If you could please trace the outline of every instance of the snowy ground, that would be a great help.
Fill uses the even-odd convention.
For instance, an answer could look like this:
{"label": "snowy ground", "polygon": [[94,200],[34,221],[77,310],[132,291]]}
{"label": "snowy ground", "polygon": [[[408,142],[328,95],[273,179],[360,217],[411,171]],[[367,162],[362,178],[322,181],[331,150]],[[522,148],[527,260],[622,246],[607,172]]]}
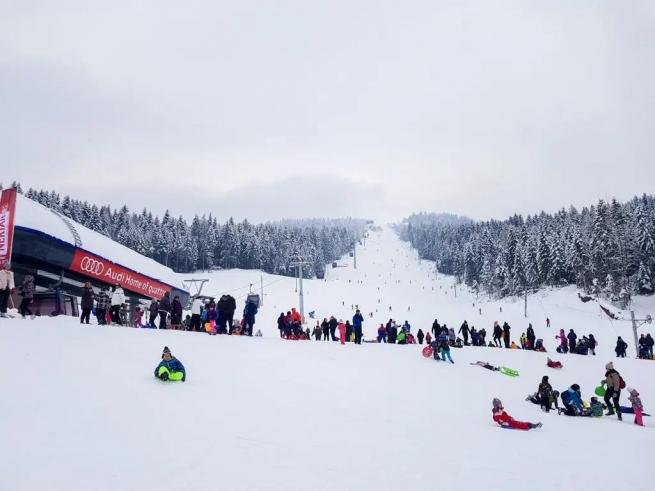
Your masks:
{"label": "snowy ground", "polygon": [[[530,319],[522,318],[523,304],[510,301],[478,303],[462,289],[455,300],[450,277],[435,278],[429,263],[419,264],[413,252],[388,231],[373,235],[358,253],[358,268],[329,269],[327,281],[306,281],[306,311],[315,310],[318,316],[352,317],[351,303],[376,314],[366,322],[366,333],[373,338],[376,325],[392,316],[427,330],[435,318],[458,327],[462,320],[489,330],[493,320],[509,320],[515,340],[530,320],[551,349],[556,329],[573,327],[580,333],[593,332],[601,344],[598,357],[557,356],[566,366],[561,372],[545,368],[545,354],[484,348],[453,350],[455,366],[421,358],[419,346],[290,342],[278,339],[274,321],[281,311],[297,305],[293,279],[264,275],[265,301],[257,322],[266,336],[260,339],[80,325],[73,319],[0,320],[3,374],[0,378],[0,490],[199,490],[470,489],[502,490],[515,489],[647,489],[649,482],[644,473],[655,441],[654,421],[646,417],[646,429],[608,417],[598,420],[543,414],[538,407],[524,401],[546,373],[557,390],[579,382],[586,400],[603,375],[618,331],[633,345],[628,323],[606,322],[596,304],[582,304],[569,288],[530,297]],[[640,389],[645,407],[652,412],[655,402],[655,363],[625,358],[614,362],[629,385]],[[185,384],[161,384],[151,377],[163,346],[167,344],[185,365],[190,376]],[[499,396],[515,418],[544,422],[543,429],[527,432],[501,430],[491,422],[491,400]],[[244,286],[235,296],[246,294],[250,282],[259,285],[259,273],[238,271],[212,272],[209,292],[217,293]],[[521,376],[513,379],[469,364],[480,359],[520,370]],[[651,298],[638,301],[639,313],[653,313]],[[547,330],[543,321],[548,314],[554,326]]]}

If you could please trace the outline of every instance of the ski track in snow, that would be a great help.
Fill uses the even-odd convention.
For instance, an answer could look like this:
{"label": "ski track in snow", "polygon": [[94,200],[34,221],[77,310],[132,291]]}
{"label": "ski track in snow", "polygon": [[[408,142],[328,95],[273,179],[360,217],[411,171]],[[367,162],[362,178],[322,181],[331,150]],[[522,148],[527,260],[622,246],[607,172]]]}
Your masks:
{"label": "ski track in snow", "polygon": [[[75,319],[0,320],[0,344],[4,348],[0,406],[0,490],[176,490],[341,490],[528,489],[545,490],[594,486],[597,490],[646,489],[648,480],[643,474],[655,442],[651,418],[645,418],[647,428],[636,427],[628,414],[620,424],[615,418],[571,418],[544,413],[525,400],[546,373],[558,391],[578,382],[587,401],[604,374],[604,364],[612,359],[629,386],[638,388],[647,412],[655,412],[655,363],[628,358],[616,361],[612,351],[618,333],[630,344],[628,355],[634,354],[630,323],[607,321],[596,303],[581,304],[572,288],[543,292],[529,297],[529,319],[523,317],[523,300],[478,301],[460,285],[455,299],[450,276],[435,277],[433,263],[419,262],[416,253],[387,229],[372,234],[357,254],[358,270],[352,269],[352,257],[339,261],[349,267],[328,269],[326,281],[305,280],[305,311],[351,319],[351,304],[358,304],[365,317],[365,337],[374,338],[378,324],[392,318],[428,332],[435,317],[457,329],[463,320],[490,333],[494,320],[510,322],[515,342],[530,321],[548,349],[549,354],[486,348],[452,349],[455,366],[422,358],[419,346],[295,342],[279,340],[275,322],[279,313],[298,305],[294,279],[264,274],[265,299],[255,326],[265,333],[262,339],[79,325]],[[260,272],[233,270],[186,276],[211,278],[205,294],[233,290],[241,305],[251,282],[258,291]],[[579,335],[593,332],[599,342],[598,357],[554,354],[556,332],[573,327]],[[165,344],[186,366],[189,380],[182,385],[156,382],[152,374]],[[500,397],[509,413],[517,419],[544,422],[544,428],[528,432],[500,430],[491,421],[491,398]],[[521,376],[515,379],[468,364],[480,360],[517,369]],[[636,299],[637,313],[655,313],[653,298]],[[559,372],[544,367],[547,354],[565,364]],[[553,327],[545,329],[545,316],[549,316]],[[624,390],[622,404],[629,405]]]}

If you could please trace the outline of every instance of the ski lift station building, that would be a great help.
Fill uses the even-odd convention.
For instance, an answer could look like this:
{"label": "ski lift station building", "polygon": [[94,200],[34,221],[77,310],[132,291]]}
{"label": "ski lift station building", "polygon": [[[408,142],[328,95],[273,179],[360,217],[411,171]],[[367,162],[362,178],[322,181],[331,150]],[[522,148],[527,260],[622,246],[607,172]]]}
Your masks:
{"label": "ski lift station building", "polygon": [[[153,298],[159,299],[168,291],[172,298],[177,294],[184,306],[188,301],[189,293],[184,289],[181,279],[173,270],[122,245],[99,233],[85,227],[50,209],[21,195],[17,195],[14,228],[14,236],[11,260],[17,286],[21,283],[25,275],[29,274],[35,277],[35,295],[32,310],[43,315],[60,314],[77,315],[77,297],[81,296],[83,286],[88,280],[96,293],[105,285],[111,291],[118,283],[123,288],[131,310]],[[14,297],[15,305],[20,300]]]}

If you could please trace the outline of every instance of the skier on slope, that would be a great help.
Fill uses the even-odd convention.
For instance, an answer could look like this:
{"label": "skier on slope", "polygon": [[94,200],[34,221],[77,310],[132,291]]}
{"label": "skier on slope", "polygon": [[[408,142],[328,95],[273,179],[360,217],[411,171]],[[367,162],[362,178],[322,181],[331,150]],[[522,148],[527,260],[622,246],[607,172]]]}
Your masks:
{"label": "skier on slope", "polygon": [[513,419],[504,409],[502,403],[498,398],[494,398],[492,402],[493,406],[492,412],[494,421],[502,427],[507,428],[524,430],[528,430],[542,427],[542,422],[535,423],[523,422]]}
{"label": "skier on slope", "polygon": [[186,379],[186,372],[182,363],[176,358],[172,356],[171,352],[167,346],[165,346],[162,355],[162,360],[156,368],[154,373],[155,377],[163,381],[180,381],[184,382]]}

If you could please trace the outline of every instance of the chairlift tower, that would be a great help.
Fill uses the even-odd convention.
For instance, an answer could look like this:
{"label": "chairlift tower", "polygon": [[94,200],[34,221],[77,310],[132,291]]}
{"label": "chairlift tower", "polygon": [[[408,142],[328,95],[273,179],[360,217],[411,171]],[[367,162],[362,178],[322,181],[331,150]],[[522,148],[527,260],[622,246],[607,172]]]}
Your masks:
{"label": "chairlift tower", "polygon": [[308,261],[305,261],[298,257],[295,261],[291,262],[291,265],[297,267],[297,273],[299,300],[299,308],[301,316],[302,321],[303,325],[305,321],[304,310],[304,300],[303,281],[302,266],[308,264],[312,264]]}

